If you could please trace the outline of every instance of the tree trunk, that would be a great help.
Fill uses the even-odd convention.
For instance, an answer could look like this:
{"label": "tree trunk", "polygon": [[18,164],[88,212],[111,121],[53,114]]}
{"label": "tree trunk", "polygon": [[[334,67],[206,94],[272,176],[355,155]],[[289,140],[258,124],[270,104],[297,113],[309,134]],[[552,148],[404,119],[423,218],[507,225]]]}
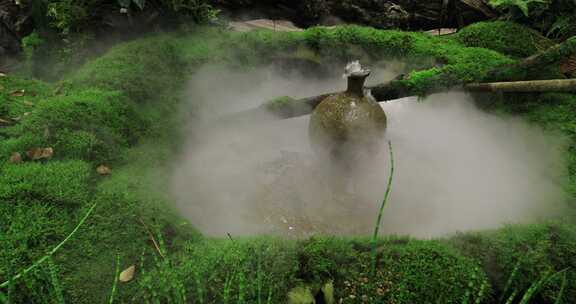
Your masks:
{"label": "tree trunk", "polygon": [[576,92],[576,79],[556,79],[554,80],[546,80],[524,81],[506,82],[484,83],[477,83],[469,84],[464,86],[465,90],[471,91],[498,92]]}

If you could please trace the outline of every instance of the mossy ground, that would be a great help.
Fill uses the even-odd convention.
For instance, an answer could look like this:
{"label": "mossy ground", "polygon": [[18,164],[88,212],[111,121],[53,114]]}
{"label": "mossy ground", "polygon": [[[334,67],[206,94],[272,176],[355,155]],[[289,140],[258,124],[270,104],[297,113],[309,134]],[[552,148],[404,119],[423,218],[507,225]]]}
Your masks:
{"label": "mossy ground", "polygon": [[[514,62],[512,58],[493,50],[464,47],[459,42],[420,34],[348,26],[334,29],[314,28],[301,33],[277,33],[266,31],[231,33],[209,29],[178,35],[157,35],[118,46],[56,84],[13,77],[0,77],[0,117],[14,120],[15,126],[0,127],[0,282],[4,281],[34,262],[64,238],[93,204],[98,203],[95,211],[78,233],[46,264],[0,291],[0,301],[19,303],[41,303],[65,301],[71,303],[104,303],[111,297],[117,258],[121,269],[137,265],[135,280],[118,285],[116,302],[188,303],[283,303],[292,287],[304,286],[316,294],[328,282],[333,282],[336,298],[348,303],[494,303],[506,290],[506,282],[517,267],[520,275],[512,281],[512,289],[522,293],[544,274],[570,268],[562,304],[576,298],[576,263],[574,222],[513,226],[493,232],[469,233],[448,239],[427,241],[404,238],[387,238],[379,241],[378,270],[374,276],[369,273],[370,249],[368,239],[322,237],[298,241],[269,238],[249,239],[212,239],[204,237],[172,211],[166,189],[167,169],[178,148],[179,128],[185,118],[178,104],[187,74],[204,62],[225,61],[241,69],[270,62],[278,54],[301,54],[304,47],[325,63],[343,61],[361,56],[371,61],[406,58],[415,62],[410,69],[429,69],[419,72],[408,71],[407,83],[425,92],[430,80],[442,80],[448,85],[470,80],[481,80],[487,71],[499,65]],[[536,99],[491,106],[524,115],[545,126],[559,130],[576,141],[575,117],[576,96],[563,94],[544,94]],[[53,159],[12,164],[8,160],[12,153],[25,151],[37,147],[53,147]],[[544,303],[555,303],[562,282],[554,279],[537,296]],[[571,186],[576,196],[576,152],[573,146],[567,153],[570,159]],[[95,171],[102,163],[113,169],[111,176],[101,176]]]}

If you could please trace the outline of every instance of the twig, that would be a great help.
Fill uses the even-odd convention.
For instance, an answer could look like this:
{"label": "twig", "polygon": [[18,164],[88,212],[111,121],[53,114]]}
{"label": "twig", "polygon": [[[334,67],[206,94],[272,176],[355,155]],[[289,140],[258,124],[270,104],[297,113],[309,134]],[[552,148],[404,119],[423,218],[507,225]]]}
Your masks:
{"label": "twig", "polygon": [[33,270],[47,260],[59,250],[64,244],[68,242],[84,223],[88,218],[91,214],[97,205],[96,202],[88,211],[81,220],[71,233],[60,243],[55,247],[47,254],[38,260],[33,264],[19,273],[14,276],[10,279],[0,284],[0,288],[3,288],[9,285],[11,281],[17,280],[28,273]]}
{"label": "twig", "polygon": [[234,240],[230,233],[227,233],[227,235],[231,241],[235,241]]}
{"label": "twig", "polygon": [[372,267],[372,274],[375,274],[376,268],[377,243],[377,239],[385,207],[390,194],[393,179],[394,171],[394,158],[393,149],[391,141],[388,141],[390,161],[390,174],[389,174],[387,186],[384,198],[381,204],[378,215],[371,243]]}
{"label": "twig", "polygon": [[138,217],[138,219],[143,226],[147,232],[151,241],[152,241],[155,248],[159,254],[164,260],[166,258],[160,249],[160,248],[156,240],[148,227],[140,217]]}

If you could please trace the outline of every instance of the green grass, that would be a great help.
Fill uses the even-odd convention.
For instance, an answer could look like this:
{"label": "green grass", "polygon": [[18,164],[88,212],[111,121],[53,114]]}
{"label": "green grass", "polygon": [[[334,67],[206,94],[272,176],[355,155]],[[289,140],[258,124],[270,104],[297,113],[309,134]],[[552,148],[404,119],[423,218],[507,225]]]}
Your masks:
{"label": "green grass", "polygon": [[532,285],[548,275],[567,269],[567,278],[565,286],[561,276],[556,276],[552,278],[541,287],[541,291],[535,298],[544,303],[554,303],[564,284],[563,299],[560,303],[569,303],[569,299],[574,299],[576,295],[576,248],[573,241],[576,236],[576,227],[571,223],[558,223],[512,226],[494,231],[462,234],[447,241],[461,250],[465,255],[474,257],[482,262],[482,268],[485,269],[497,293],[506,293],[506,297],[513,291],[523,294],[529,290]]}
{"label": "green grass", "polygon": [[[560,293],[567,304],[575,292],[576,237],[573,223],[516,226],[492,232],[470,233],[447,240],[415,240],[407,238],[387,238],[377,240],[376,275],[370,277],[373,258],[370,239],[321,237],[301,241],[260,238],[211,239],[202,236],[173,210],[168,192],[168,166],[179,148],[180,128],[189,113],[181,110],[182,96],[187,74],[205,62],[225,62],[242,70],[269,63],[279,56],[314,58],[321,63],[333,63],[359,57],[372,62],[393,59],[411,59],[405,83],[426,94],[430,80],[439,80],[448,86],[464,81],[483,79],[489,70],[499,65],[514,62],[512,51],[464,47],[459,41],[399,31],[382,31],[354,26],[332,29],[316,28],[294,33],[259,31],[248,33],[229,33],[216,29],[203,29],[180,35],[158,35],[119,45],[59,82],[53,84],[13,77],[0,77],[0,117],[18,118],[13,126],[0,129],[0,281],[4,282],[36,262],[64,239],[95,203],[98,207],[68,242],[45,263],[35,268],[8,288],[0,290],[0,298],[19,303],[67,302],[72,303],[138,302],[161,303],[284,303],[290,291],[297,287],[316,295],[332,281],[335,299],[343,299],[344,303],[362,303],[364,297],[375,303],[493,303],[500,295],[516,290],[520,297],[545,276],[567,269],[563,274],[551,278],[529,297],[555,304]],[[570,136],[572,145],[569,151],[570,188],[576,195],[575,96],[566,94],[544,94],[536,101],[527,100],[490,106],[524,116],[537,123]],[[12,164],[7,161],[10,155],[39,147],[53,147],[53,159]],[[116,282],[119,269],[124,269],[136,264],[136,279],[127,283]],[[112,170],[112,176],[99,176],[94,169],[101,164],[108,164]],[[503,292],[516,264],[520,275],[512,276],[509,291]],[[480,41],[476,46],[490,47],[488,41]],[[25,89],[24,97],[10,93]],[[153,242],[157,242],[162,254],[158,253]]]}

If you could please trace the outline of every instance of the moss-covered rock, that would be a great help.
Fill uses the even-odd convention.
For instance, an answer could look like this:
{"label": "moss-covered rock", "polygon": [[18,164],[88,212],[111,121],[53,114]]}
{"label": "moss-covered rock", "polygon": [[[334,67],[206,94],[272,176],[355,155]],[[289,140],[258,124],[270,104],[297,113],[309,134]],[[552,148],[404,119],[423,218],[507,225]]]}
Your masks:
{"label": "moss-covered rock", "polygon": [[321,102],[316,108],[311,116],[309,128],[309,135],[313,146],[318,153],[325,154],[344,161],[351,157],[355,157],[351,153],[360,150],[376,150],[387,125],[387,119],[385,114],[380,105],[371,98],[366,96],[360,97],[345,92],[330,96]]}
{"label": "moss-covered rock", "polygon": [[508,21],[487,21],[485,22],[479,22],[468,26],[462,29],[456,34],[450,37],[467,47],[479,47],[493,50],[503,54],[515,57],[527,57],[550,47],[555,44],[552,40],[548,39],[538,32],[522,25]]}

